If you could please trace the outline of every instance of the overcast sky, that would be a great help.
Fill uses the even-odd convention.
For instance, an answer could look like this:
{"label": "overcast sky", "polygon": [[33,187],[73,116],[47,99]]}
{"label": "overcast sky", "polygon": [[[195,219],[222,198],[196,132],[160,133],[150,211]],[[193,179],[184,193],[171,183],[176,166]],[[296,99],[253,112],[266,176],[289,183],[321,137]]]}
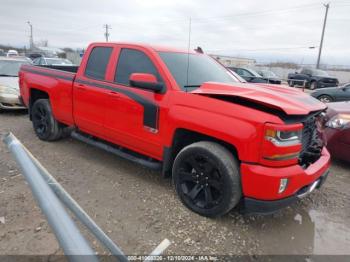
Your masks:
{"label": "overcast sky", "polygon": [[[261,61],[275,61],[288,60],[300,63],[315,63],[317,56],[317,49],[309,49],[310,46],[319,46],[325,9],[321,0],[213,0],[183,0],[179,1],[153,0],[146,1],[136,0],[101,0],[97,1],[73,0],[48,1],[43,0],[1,0],[0,31],[0,43],[20,46],[29,45],[29,28],[27,20],[33,24],[35,41],[48,40],[49,46],[62,47],[84,48],[91,42],[104,40],[104,34],[103,24],[111,24],[110,41],[126,41],[141,42],[187,48],[188,42],[189,20],[191,16],[191,49],[201,45],[205,52],[255,58]],[[337,65],[350,65],[350,0],[335,0],[331,2],[325,37],[322,62]]]}

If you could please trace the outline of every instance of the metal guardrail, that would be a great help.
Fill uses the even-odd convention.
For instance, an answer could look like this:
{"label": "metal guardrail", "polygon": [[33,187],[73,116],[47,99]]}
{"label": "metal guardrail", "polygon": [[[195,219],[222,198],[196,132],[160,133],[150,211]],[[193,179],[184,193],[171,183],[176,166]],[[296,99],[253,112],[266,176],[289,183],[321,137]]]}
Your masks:
{"label": "metal guardrail", "polygon": [[[60,245],[70,261],[98,261],[97,256],[77,227],[74,222],[65,209],[64,206],[68,208],[86,227],[110,252],[114,256],[120,261],[128,261],[128,259],[121,250],[104,232],[93,220],[50,174],[40,163],[21,143],[11,132],[3,136],[3,141],[13,155],[32,191],[35,198],[53,230]],[[162,254],[166,248],[170,245],[170,240],[164,239],[152,252],[146,260],[151,261],[152,257]]]}

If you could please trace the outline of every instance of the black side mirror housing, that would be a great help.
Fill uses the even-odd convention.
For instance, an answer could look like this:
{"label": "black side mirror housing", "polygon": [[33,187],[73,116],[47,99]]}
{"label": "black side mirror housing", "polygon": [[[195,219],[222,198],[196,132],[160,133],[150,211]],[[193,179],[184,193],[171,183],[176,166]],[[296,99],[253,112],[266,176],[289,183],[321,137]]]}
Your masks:
{"label": "black side mirror housing", "polygon": [[130,75],[129,82],[130,86],[153,91],[156,92],[163,92],[164,88],[164,84],[160,82],[158,82],[156,77],[152,74],[144,73],[134,73]]}
{"label": "black side mirror housing", "polygon": [[156,92],[162,92],[164,87],[163,83],[156,82],[158,83],[145,82],[130,80],[130,86],[136,87],[149,90]]}

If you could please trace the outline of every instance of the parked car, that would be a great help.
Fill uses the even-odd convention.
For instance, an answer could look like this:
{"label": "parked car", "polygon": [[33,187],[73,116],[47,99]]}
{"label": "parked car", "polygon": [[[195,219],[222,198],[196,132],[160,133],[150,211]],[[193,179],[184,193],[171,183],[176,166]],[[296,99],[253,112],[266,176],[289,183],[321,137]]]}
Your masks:
{"label": "parked car", "polygon": [[310,89],[313,90],[317,88],[322,88],[338,86],[339,82],[337,78],[331,77],[329,76],[327,72],[322,70],[316,69],[307,68],[303,68],[300,73],[297,72],[288,74],[288,84],[293,87],[293,86],[298,85],[303,86],[305,83],[305,87]]}
{"label": "parked car", "polygon": [[25,64],[29,64],[28,60],[23,58],[6,58],[0,57],[0,110],[9,109],[26,109],[21,102],[19,96],[18,73],[21,66]]}
{"label": "parked car", "polygon": [[3,49],[0,49],[0,57],[2,57],[6,56],[6,54]]}
{"label": "parked car", "polygon": [[18,52],[15,50],[10,50],[8,51],[6,56],[9,57],[14,57],[19,56]]}
{"label": "parked car", "polygon": [[178,197],[188,208],[202,215],[211,217],[225,214],[235,207],[241,207],[245,212],[262,213],[271,213],[309,194],[316,188],[321,187],[329,172],[330,156],[317,129],[321,114],[326,108],[325,104],[299,90],[292,88],[280,88],[275,85],[259,85],[239,82],[226,68],[209,56],[191,51],[137,44],[117,43],[93,43],[88,48],[79,67],[66,66],[59,70],[48,67],[22,66],[20,73],[21,93],[24,103],[28,108],[34,131],[40,140],[51,141],[61,139],[65,127],[73,128],[72,137],[148,167],[160,170],[165,177],[172,177]]}
{"label": "parked car", "polygon": [[333,157],[344,160],[350,162],[350,102],[338,102],[334,103],[328,103],[327,118],[326,127],[324,132],[327,140],[327,147]]}
{"label": "parked car", "polygon": [[38,57],[33,60],[33,64],[36,65],[58,65],[62,66],[69,65],[73,65],[73,63],[67,59],[57,58],[49,58],[41,56],[42,57]]}
{"label": "parked car", "polygon": [[253,70],[248,68],[229,67],[227,68],[235,72],[244,79],[248,82],[255,83],[268,83],[268,80],[263,78],[263,77]]}
{"label": "parked car", "polygon": [[344,101],[349,101],[350,99],[350,83],[337,87],[327,88],[320,89],[313,92],[310,94],[314,97],[325,103],[335,102]]}
{"label": "parked car", "polygon": [[30,53],[26,53],[26,56],[33,61],[33,60],[37,58],[44,57],[44,55],[40,53],[36,52],[32,52]]}
{"label": "parked car", "polygon": [[278,76],[273,72],[269,70],[257,70],[258,74],[262,76],[263,78],[268,80],[268,83],[275,84],[281,84],[282,82],[281,78]]}

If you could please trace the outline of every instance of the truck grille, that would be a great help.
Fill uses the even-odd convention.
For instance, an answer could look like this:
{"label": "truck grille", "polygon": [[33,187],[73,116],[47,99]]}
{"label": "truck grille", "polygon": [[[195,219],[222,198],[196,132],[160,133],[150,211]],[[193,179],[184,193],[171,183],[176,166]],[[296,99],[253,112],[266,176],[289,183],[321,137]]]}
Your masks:
{"label": "truck grille", "polygon": [[319,130],[317,126],[317,117],[313,116],[304,121],[303,124],[304,126],[302,136],[302,148],[301,152],[299,156],[299,163],[303,168],[307,168],[311,164],[315,162],[320,158],[322,150],[324,143],[321,135]]}

